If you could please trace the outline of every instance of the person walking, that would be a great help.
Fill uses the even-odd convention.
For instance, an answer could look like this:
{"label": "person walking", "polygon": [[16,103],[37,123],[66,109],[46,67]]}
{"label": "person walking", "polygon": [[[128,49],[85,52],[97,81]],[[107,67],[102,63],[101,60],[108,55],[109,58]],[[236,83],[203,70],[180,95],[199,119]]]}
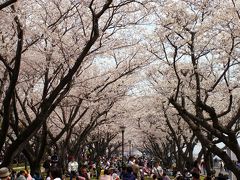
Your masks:
{"label": "person walking", "polygon": [[82,166],[81,167],[79,172],[79,176],[78,177],[82,180],[82,179],[86,180],[90,180],[90,177],[87,171],[87,167],[84,165]]}
{"label": "person walking", "polygon": [[126,170],[127,171],[123,170],[124,171],[122,175],[122,180],[136,180],[136,179],[133,173],[132,167],[128,166],[126,169]]}
{"label": "person walking", "polygon": [[152,168],[152,173],[158,177],[156,178],[158,178],[162,177],[163,171],[162,167],[160,166],[159,162],[155,162],[154,165],[153,170]]}
{"label": "person walking", "polygon": [[103,180],[113,180],[112,176],[109,170],[110,169],[105,169],[104,171],[104,175],[100,176],[100,178],[98,179]]}
{"label": "person walking", "polygon": [[72,155],[69,159],[70,159],[70,162],[68,164],[68,172],[70,176],[70,180],[72,180],[73,175],[78,175],[78,163]]}
{"label": "person walking", "polygon": [[139,164],[139,162],[137,158],[134,163],[132,165],[133,173],[136,178],[136,180],[141,180],[141,174]]}
{"label": "person walking", "polygon": [[199,164],[197,160],[195,160],[193,166],[192,171],[191,169],[192,179],[195,180],[200,180],[200,176],[201,170],[200,172]]}
{"label": "person walking", "polygon": [[12,178],[10,176],[11,174],[8,168],[7,167],[4,167],[0,168],[0,179],[3,180],[9,180]]}
{"label": "person walking", "polygon": [[163,172],[162,176],[162,180],[171,180],[167,174],[165,173],[167,172]]}
{"label": "person walking", "polygon": [[50,171],[50,179],[53,180],[62,180],[62,173],[61,168],[57,167],[52,167]]}
{"label": "person walking", "polygon": [[18,172],[16,180],[26,180],[25,172],[26,171],[22,170]]}

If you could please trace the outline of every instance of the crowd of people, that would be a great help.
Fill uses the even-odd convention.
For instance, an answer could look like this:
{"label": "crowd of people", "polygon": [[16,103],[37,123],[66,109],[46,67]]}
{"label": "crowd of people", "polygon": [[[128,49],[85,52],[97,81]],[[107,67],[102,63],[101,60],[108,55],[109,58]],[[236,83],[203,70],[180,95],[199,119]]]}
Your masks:
{"label": "crowd of people", "polygon": [[[34,173],[34,174],[32,177],[31,175],[27,169],[23,170],[20,170],[18,173],[15,171],[14,170],[10,171],[9,168],[5,167],[1,167],[3,168],[0,168],[0,180],[43,180],[43,178],[41,174],[39,173]],[[52,178],[48,177],[49,180]]]}
{"label": "crowd of people", "polygon": [[[44,172],[35,172],[31,175],[27,170],[21,170],[17,173],[14,171],[10,172],[8,168],[4,167],[0,169],[0,180],[59,180],[63,179],[76,180],[88,180],[92,179],[109,180],[142,180],[146,178],[154,180],[172,180],[170,179],[179,180],[200,180],[201,168],[197,160],[193,164],[192,169],[188,170],[187,169],[182,172],[178,171],[170,171],[162,167],[159,161],[153,162],[143,158],[137,158],[131,155],[126,162],[119,158],[113,158],[109,159],[102,158],[97,162],[93,162],[86,160],[79,163],[73,156],[69,156],[67,166],[64,170],[59,164],[59,159],[56,154],[48,157],[43,163]],[[214,179],[219,180],[226,180],[227,178],[220,174],[215,178],[212,174],[208,174],[203,180],[210,180]]]}

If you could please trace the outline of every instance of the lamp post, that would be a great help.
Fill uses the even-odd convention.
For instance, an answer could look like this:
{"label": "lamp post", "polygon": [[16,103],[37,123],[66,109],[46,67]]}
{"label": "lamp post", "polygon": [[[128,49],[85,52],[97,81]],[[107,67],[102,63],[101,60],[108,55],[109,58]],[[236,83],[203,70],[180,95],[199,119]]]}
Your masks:
{"label": "lamp post", "polygon": [[122,134],[122,169],[124,164],[124,158],[123,160],[124,156],[124,132],[126,127],[123,125],[119,127],[121,128],[120,129]]}

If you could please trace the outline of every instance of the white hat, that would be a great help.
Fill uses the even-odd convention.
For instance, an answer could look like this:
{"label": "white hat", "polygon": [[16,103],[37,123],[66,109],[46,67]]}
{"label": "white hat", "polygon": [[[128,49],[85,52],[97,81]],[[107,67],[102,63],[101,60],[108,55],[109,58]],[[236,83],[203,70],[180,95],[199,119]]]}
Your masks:
{"label": "white hat", "polygon": [[11,174],[8,168],[6,167],[2,167],[0,170],[0,178],[4,178],[9,176]]}

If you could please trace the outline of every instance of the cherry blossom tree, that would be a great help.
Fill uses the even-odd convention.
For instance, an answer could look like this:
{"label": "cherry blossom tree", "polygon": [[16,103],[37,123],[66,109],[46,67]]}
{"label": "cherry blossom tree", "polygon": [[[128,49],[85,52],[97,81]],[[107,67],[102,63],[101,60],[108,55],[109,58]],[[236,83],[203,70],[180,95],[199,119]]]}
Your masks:
{"label": "cherry blossom tree", "polygon": [[1,10],[11,5],[17,1],[18,0],[7,0],[9,1],[1,2],[0,6],[0,10]]}
{"label": "cherry blossom tree", "polygon": [[[104,55],[111,48],[113,57],[117,57],[114,50],[134,45],[140,42],[132,40],[128,42],[127,36],[121,36],[127,28],[128,24],[137,24],[140,16],[127,16],[137,12],[139,3],[134,3],[134,1],[123,1],[119,2],[107,1],[91,1],[87,2],[83,1],[23,1],[11,4],[14,1],[8,1],[12,6],[6,6],[4,2],[1,7],[2,22],[1,35],[2,42],[1,47],[1,84],[1,116],[0,149],[4,151],[5,156],[1,166],[7,166],[12,160],[25,146],[39,132],[43,133],[42,137],[46,137],[46,131],[48,119],[61,101],[70,93],[72,88],[78,80],[77,77],[81,74],[83,69],[101,60],[100,54]],[[101,80],[107,84],[96,88],[101,93],[114,79]],[[133,70],[126,61],[115,61],[118,67],[121,63]],[[120,69],[117,70],[120,75],[124,76]],[[128,56],[134,58],[137,56],[133,54]],[[129,8],[134,11],[129,12]],[[120,38],[120,42],[115,40]],[[140,67],[137,64],[135,68]],[[84,96],[84,92],[80,95]]]}
{"label": "cherry blossom tree", "polygon": [[[236,1],[193,1],[184,0],[180,2],[166,1],[161,4],[156,4],[154,11],[156,15],[156,23],[160,26],[155,28],[156,33],[154,38],[147,48],[161,63],[160,69],[158,69],[158,76],[155,76],[155,80],[161,82],[165,81],[166,85],[159,84],[159,89],[166,97],[170,97],[169,101],[181,117],[193,131],[197,138],[205,148],[221,158],[225,163],[227,168],[231,170],[239,178],[239,170],[226,152],[216,144],[222,143],[232,151],[236,156],[239,161],[239,149],[238,136],[239,130],[238,126],[239,112],[239,107],[238,105],[239,97],[237,93],[239,87],[237,79],[239,78],[237,71],[239,67],[238,62],[239,55],[238,51],[239,47],[239,35],[238,31],[239,21],[239,13],[237,9],[239,5]],[[221,14],[225,14],[224,18]]]}
{"label": "cherry blossom tree", "polygon": [[[189,127],[176,112],[173,108],[167,108],[166,103],[166,98],[156,93],[152,92],[151,95],[145,96],[141,96],[134,100],[132,99],[134,105],[130,111],[135,113],[134,119],[132,123],[134,122],[134,127],[136,132],[137,132],[135,136],[139,136],[143,140],[138,140],[139,146],[142,152],[146,152],[153,157],[161,161],[163,167],[167,168],[171,168],[174,162],[176,166],[175,168],[182,171],[184,170],[184,168],[190,169],[193,161],[193,150],[196,144],[196,138],[194,134],[189,130]],[[152,81],[149,79],[150,83]]]}

